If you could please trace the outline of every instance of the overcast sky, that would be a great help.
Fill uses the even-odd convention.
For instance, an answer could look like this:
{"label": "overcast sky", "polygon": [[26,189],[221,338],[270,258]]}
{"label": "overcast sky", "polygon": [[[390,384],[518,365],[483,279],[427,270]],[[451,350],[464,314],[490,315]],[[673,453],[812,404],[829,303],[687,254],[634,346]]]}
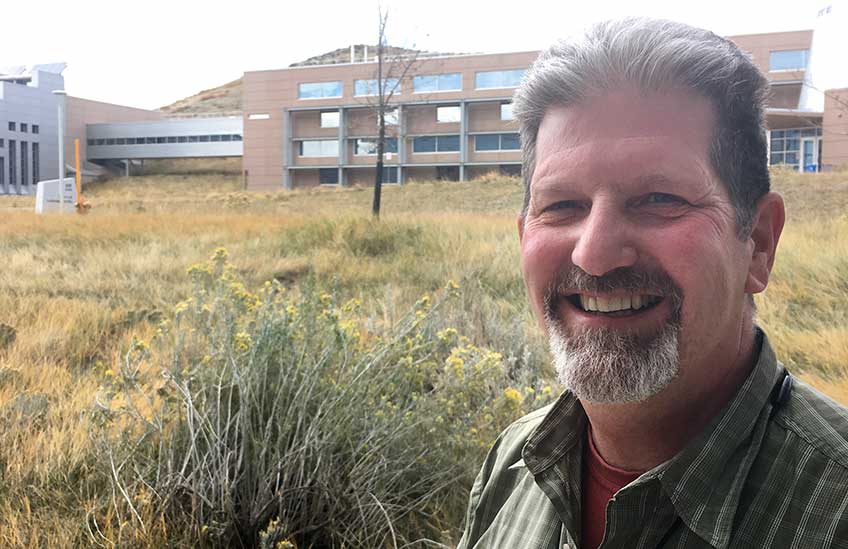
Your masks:
{"label": "overcast sky", "polygon": [[[207,1],[183,0],[98,1],[4,0],[0,37],[0,67],[64,61],[69,65],[64,74],[69,95],[145,108],[157,108],[240,77],[244,71],[281,68],[299,60],[354,43],[376,43],[377,0],[282,0],[261,2],[254,0]],[[716,0],[689,2],[680,0],[602,1],[565,1],[517,0],[512,2],[464,0],[382,0],[389,12],[388,35],[390,44],[444,52],[497,52],[541,49],[560,36],[573,32],[594,21],[629,15],[644,15],[668,18],[704,27],[724,35],[780,31],[812,28],[817,10],[831,0]]]}

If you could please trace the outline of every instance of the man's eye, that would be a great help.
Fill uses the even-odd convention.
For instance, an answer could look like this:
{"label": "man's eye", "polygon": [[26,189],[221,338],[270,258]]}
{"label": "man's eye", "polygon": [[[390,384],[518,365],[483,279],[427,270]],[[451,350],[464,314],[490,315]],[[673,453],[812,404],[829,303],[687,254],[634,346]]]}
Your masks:
{"label": "man's eye", "polygon": [[566,200],[564,201],[555,202],[545,207],[543,211],[549,211],[578,210],[583,207],[579,202],[571,200]]}
{"label": "man's eye", "polygon": [[687,202],[679,197],[671,194],[663,193],[651,193],[645,196],[641,202],[646,205],[679,205],[684,204]]}

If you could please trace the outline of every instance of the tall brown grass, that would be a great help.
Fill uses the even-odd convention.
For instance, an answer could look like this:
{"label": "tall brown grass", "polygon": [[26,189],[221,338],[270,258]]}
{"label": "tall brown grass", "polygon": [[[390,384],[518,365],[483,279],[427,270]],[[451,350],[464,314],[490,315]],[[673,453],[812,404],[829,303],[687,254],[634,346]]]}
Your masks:
{"label": "tall brown grass", "polygon": [[[335,290],[340,299],[357,298],[374,328],[396,326],[419,297],[455,279],[463,289],[456,305],[443,314],[474,343],[542,370],[548,362],[545,348],[527,308],[519,274],[515,218],[523,195],[517,180],[505,179],[478,183],[425,183],[384,189],[384,220],[376,230],[366,221],[371,199],[369,189],[307,190],[272,195],[241,192],[239,176],[149,176],[111,181],[88,187],[86,194],[94,209],[86,216],[35,216],[31,197],[0,197],[0,325],[0,387],[0,471],[0,546],[80,546],[120,538],[130,545],[158,546],[168,537],[167,525],[147,516],[152,533],[145,534],[128,525],[122,535],[116,509],[108,509],[112,487],[97,471],[98,455],[92,440],[91,410],[96,397],[135,338],[149,341],[158,326],[193,289],[185,267],[208,258],[219,245],[227,248],[236,273],[251,290],[272,279],[295,292],[305,278]],[[766,328],[780,355],[792,371],[843,403],[848,403],[848,183],[846,175],[798,175],[777,173],[775,185],[787,198],[789,215],[772,281],[765,295],[758,296],[759,322]]]}

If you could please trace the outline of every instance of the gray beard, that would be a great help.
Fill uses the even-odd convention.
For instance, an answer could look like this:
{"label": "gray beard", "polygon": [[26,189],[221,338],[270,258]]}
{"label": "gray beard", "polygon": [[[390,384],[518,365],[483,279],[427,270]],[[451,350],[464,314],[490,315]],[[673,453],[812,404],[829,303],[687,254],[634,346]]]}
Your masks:
{"label": "gray beard", "polygon": [[666,387],[677,375],[679,368],[678,340],[679,324],[675,319],[666,324],[660,332],[647,340],[630,333],[601,329],[590,330],[579,334],[566,335],[558,321],[547,318],[549,343],[560,382],[582,400],[601,403],[628,403],[644,401]]}

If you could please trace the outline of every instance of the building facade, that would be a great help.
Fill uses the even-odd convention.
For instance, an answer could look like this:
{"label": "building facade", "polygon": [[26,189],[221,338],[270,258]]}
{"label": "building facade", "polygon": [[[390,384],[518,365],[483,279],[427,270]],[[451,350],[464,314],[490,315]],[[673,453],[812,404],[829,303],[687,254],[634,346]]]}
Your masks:
{"label": "building facade", "polygon": [[[519,141],[510,103],[515,88],[539,51],[496,54],[461,55],[416,59],[388,59],[383,69],[386,90],[393,90],[388,117],[384,182],[401,183],[416,179],[466,180],[491,170],[516,175],[520,169]],[[349,185],[373,183],[375,173],[377,125],[376,118],[377,62],[365,61],[249,72],[244,74],[243,85],[245,179],[249,189],[286,189],[322,185]],[[848,164],[848,88],[832,86],[833,82],[846,82],[848,71],[838,56],[830,56],[834,46],[819,38],[828,34],[825,24],[814,30],[730,36],[768,76],[772,87],[767,113],[770,164],[800,171],[829,171]],[[832,64],[838,63],[838,77],[819,87],[810,68],[819,66],[816,75],[833,74]],[[831,12],[819,13],[826,23]],[[358,56],[352,52],[350,59],[356,61]]]}

